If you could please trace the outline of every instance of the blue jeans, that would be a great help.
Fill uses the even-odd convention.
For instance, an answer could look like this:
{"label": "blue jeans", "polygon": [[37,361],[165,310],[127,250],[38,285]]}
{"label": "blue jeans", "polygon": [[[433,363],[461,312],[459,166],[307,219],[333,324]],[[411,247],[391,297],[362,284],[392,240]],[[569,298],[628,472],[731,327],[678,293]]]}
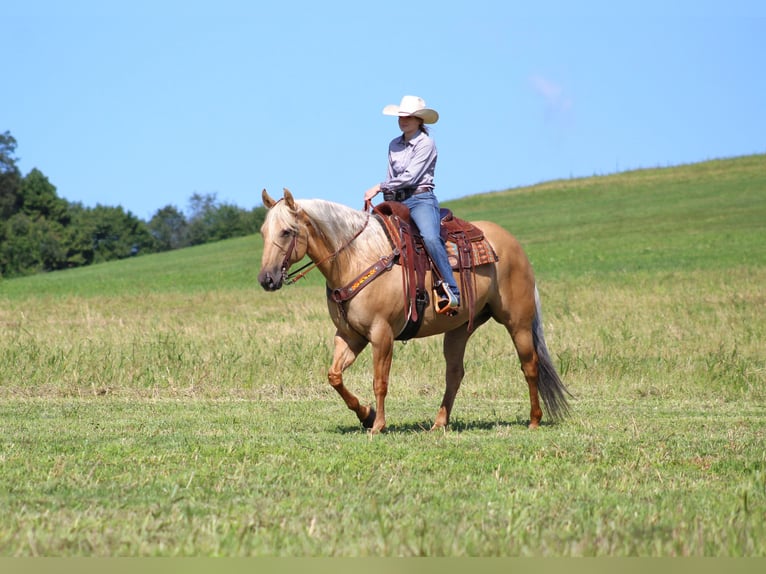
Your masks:
{"label": "blue jeans", "polygon": [[445,282],[456,295],[459,291],[448,258],[445,244],[440,234],[440,208],[438,200],[433,192],[428,192],[412,196],[402,202],[409,208],[411,218],[416,225],[423,239],[425,247],[428,253]]}

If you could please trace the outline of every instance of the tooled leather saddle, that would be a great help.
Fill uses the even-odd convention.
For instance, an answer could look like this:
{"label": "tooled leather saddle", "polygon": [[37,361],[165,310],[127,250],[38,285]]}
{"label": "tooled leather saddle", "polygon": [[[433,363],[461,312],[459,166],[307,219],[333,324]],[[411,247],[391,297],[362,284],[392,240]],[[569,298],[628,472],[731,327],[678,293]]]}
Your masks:
{"label": "tooled leather saddle", "polygon": [[[425,248],[420,233],[410,218],[409,209],[401,202],[387,201],[373,207],[373,216],[382,224],[394,251],[383,257],[348,285],[330,292],[329,296],[344,309],[343,304],[382,272],[391,269],[394,263],[402,267],[403,292],[408,313],[406,326],[395,340],[408,340],[416,335],[422,323],[424,312],[434,288],[433,280],[429,290],[425,284],[426,270],[433,270],[433,266]],[[498,257],[490,244],[485,238],[482,230],[471,223],[454,216],[450,210],[441,208],[441,235],[445,242],[452,269],[459,272],[461,298],[469,313],[468,324],[469,333],[473,329],[475,290],[474,270],[476,266],[497,261]]]}

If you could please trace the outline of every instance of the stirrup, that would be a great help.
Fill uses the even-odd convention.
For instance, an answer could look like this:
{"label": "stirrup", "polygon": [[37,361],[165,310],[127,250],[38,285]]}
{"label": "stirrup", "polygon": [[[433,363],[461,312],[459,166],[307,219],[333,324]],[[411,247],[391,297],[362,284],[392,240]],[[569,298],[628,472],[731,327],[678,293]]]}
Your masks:
{"label": "stirrup", "polygon": [[460,297],[459,293],[453,293],[450,287],[445,283],[439,283],[434,290],[434,301],[435,311],[439,314],[444,314],[449,316],[453,316],[457,314],[460,303]]}

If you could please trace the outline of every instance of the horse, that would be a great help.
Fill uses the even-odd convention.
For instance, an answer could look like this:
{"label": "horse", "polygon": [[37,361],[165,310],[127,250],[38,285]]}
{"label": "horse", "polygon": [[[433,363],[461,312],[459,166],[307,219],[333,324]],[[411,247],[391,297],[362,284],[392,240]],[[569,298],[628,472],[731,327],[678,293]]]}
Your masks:
{"label": "horse", "polygon": [[[268,210],[261,229],[263,252],[258,281],[265,291],[275,291],[297,279],[287,272],[307,255],[311,269],[318,268],[326,279],[328,311],[335,326],[333,358],[327,375],[328,381],[358,418],[364,428],[375,434],[386,428],[385,400],[387,395],[395,340],[407,323],[407,305],[402,293],[402,275],[390,264],[350,300],[338,304],[330,295],[332,291],[355,281],[385,255],[392,253],[392,245],[384,227],[367,211],[320,199],[296,200],[288,189],[284,189],[283,198],[275,200],[263,189],[263,204]],[[491,318],[505,327],[513,342],[529,390],[530,406],[529,429],[539,428],[543,415],[539,397],[552,420],[561,419],[569,413],[568,393],[551,360],[544,337],[541,304],[531,264],[517,239],[501,226],[489,221],[471,222],[481,229],[497,255],[497,262],[478,266],[474,269],[473,329],[469,329],[469,312],[462,303],[455,316],[440,315],[430,306],[423,310],[422,322],[415,338],[443,334],[443,355],[446,362],[445,391],[431,430],[448,427],[455,399],[465,373],[464,360],[467,341],[476,328]],[[374,406],[364,404],[344,385],[343,375],[369,343],[372,349]]]}

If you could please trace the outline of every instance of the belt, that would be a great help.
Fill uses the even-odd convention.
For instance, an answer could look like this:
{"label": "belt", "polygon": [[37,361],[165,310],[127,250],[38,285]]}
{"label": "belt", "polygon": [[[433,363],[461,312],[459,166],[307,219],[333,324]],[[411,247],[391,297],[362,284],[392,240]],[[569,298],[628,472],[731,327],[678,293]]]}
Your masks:
{"label": "belt", "polygon": [[411,196],[431,192],[433,188],[422,186],[420,187],[409,187],[401,188],[395,191],[384,191],[383,193],[385,201],[403,201],[410,198]]}

